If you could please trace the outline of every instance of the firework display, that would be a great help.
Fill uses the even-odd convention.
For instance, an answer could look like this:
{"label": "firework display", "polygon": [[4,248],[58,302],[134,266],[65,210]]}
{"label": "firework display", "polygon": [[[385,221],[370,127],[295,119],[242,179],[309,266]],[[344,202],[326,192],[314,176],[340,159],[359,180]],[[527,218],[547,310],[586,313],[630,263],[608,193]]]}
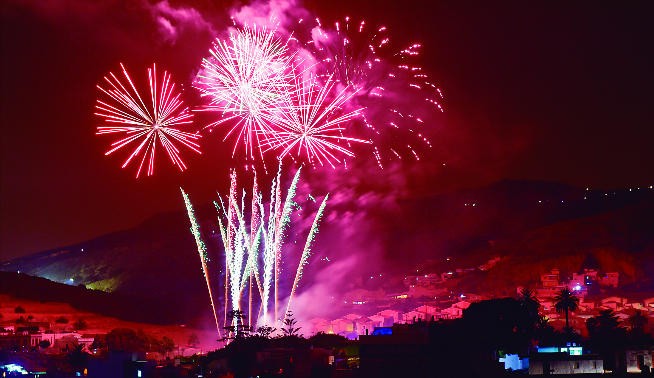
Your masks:
{"label": "firework display", "polygon": [[[294,201],[301,168],[297,170],[288,188],[282,188],[282,161],[289,160],[300,166],[336,168],[363,152],[372,154],[381,169],[388,157],[402,159],[407,156],[420,160],[420,149],[432,147],[424,128],[433,113],[442,111],[440,90],[417,63],[421,45],[414,43],[403,49],[394,46],[385,27],[369,28],[365,21],[354,23],[348,17],[330,26],[323,26],[318,18],[309,22],[301,19],[274,27],[235,24],[214,41],[192,83],[201,101],[193,110],[207,113],[210,118],[196,134],[179,129],[192,123],[192,113],[183,104],[167,71],[158,82],[155,66],[148,70],[150,98],[145,102],[122,64],[124,82],[112,73],[103,79],[108,87],[97,86],[105,99],[98,99],[96,115],[103,117],[105,124],[97,128],[97,134],[121,134],[122,138],[113,143],[107,155],[124,148],[132,148],[122,168],[138,160],[137,179],[145,167],[148,176],[153,174],[157,146],[164,148],[173,164],[183,171],[187,168],[180,155],[180,146],[199,153],[200,132],[217,130],[224,142],[229,142],[233,161],[244,158],[254,177],[250,195],[239,189],[236,169],[231,169],[229,193],[214,202],[224,262],[220,276],[212,272],[208,252],[188,194],[181,191],[196,244],[216,326],[220,336],[219,306],[223,305],[223,323],[228,324],[228,313],[239,313],[247,307],[249,324],[272,325],[281,320],[280,311],[286,313],[291,309],[326,206],[328,195],[321,202],[312,219],[291,284],[281,269],[289,266],[288,253],[284,248],[292,215],[300,206]],[[270,195],[265,199],[257,183],[258,163],[265,168],[267,158],[279,162],[279,170],[270,183]],[[215,276],[224,279],[222,299],[212,290]]]}
{"label": "firework display", "polygon": [[[262,195],[258,190],[255,177],[252,191],[250,213],[246,213],[246,196],[244,191],[239,197],[236,172],[232,172],[229,194],[224,198],[220,197],[214,204],[218,213],[218,226],[225,256],[225,314],[229,311],[241,311],[246,305],[243,297],[246,292],[249,296],[247,303],[250,322],[253,315],[258,319],[257,323],[261,325],[270,325],[279,319],[279,312],[281,291],[279,286],[281,267],[284,256],[282,249],[293,209],[298,207],[294,200],[301,170],[297,171],[282,202],[281,166],[271,185],[271,193],[267,208],[264,204]],[[303,268],[307,263],[313,241],[318,231],[318,227],[327,202],[326,195],[315,215],[297,269],[290,293],[286,295],[288,308],[301,279]],[[206,247],[201,237],[191,204],[186,193],[182,190],[189,218],[200,256],[211,299],[212,291],[206,265]],[[252,311],[254,291],[258,296],[260,308],[255,315]]]}
{"label": "firework display", "polygon": [[[371,28],[364,21],[354,22],[348,17],[325,27],[317,17],[312,23],[300,19],[288,31],[254,25],[233,27],[226,38],[216,38],[193,83],[203,101],[194,110],[217,114],[202,130],[220,129],[224,141],[233,140],[232,157],[243,151],[246,161],[263,161],[266,154],[273,160],[290,158],[297,163],[305,163],[309,166],[337,166],[365,149],[372,153],[381,168],[388,157],[401,159],[408,156],[419,160],[421,150],[432,147],[424,125],[434,111],[442,111],[442,92],[417,62],[421,48],[421,44],[413,43],[404,48],[395,48],[385,26]],[[191,123],[192,114],[182,104],[168,73],[164,73],[162,83],[158,87],[155,68],[149,69],[151,105],[146,106],[126,70],[121,65],[127,84],[123,84],[112,72],[105,80],[110,89],[98,87],[111,101],[98,100],[97,115],[105,118],[106,125],[98,127],[98,134],[123,133],[125,137],[113,143],[106,155],[128,146],[135,147],[124,163],[125,168],[133,159],[140,160],[137,178],[146,164],[148,176],[153,174],[156,146],[162,145],[173,163],[181,170],[187,169],[176,143],[199,153],[198,134],[179,131],[178,126]]]}
{"label": "firework display", "polygon": [[104,78],[107,85],[107,90],[99,85],[97,87],[108,100],[98,98],[95,114],[104,119],[105,125],[97,127],[97,135],[120,134],[121,138],[113,143],[105,155],[109,155],[118,150],[132,148],[132,151],[124,162],[122,168],[128,166],[133,159],[140,160],[136,175],[138,179],[147,160],[147,176],[154,174],[155,159],[157,147],[164,148],[172,163],[182,171],[188,168],[180,156],[180,145],[200,154],[198,140],[200,136],[193,133],[182,131],[179,128],[192,122],[192,114],[183,104],[169,73],[164,71],[161,81],[157,80],[156,64],[148,69],[149,95],[147,106],[125,68],[121,63],[122,71],[127,85],[112,73]]}

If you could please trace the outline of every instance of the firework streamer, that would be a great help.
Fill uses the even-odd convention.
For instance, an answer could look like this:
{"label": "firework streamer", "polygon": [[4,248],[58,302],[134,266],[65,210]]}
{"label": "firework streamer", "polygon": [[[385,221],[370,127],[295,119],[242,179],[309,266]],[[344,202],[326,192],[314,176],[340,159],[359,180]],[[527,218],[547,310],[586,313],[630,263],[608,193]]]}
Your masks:
{"label": "firework streamer", "polygon": [[209,274],[207,265],[209,261],[205,244],[202,239],[198,223],[191,203],[189,197],[182,188],[180,188],[191,225],[190,229],[195,239],[202,267],[203,276],[204,276],[208,291],[211,305],[219,337],[222,337],[214,300],[210,282]]}
{"label": "firework streamer", "polygon": [[173,164],[183,171],[188,168],[181,157],[179,145],[201,154],[197,140],[201,137],[197,134],[181,131],[180,127],[192,123],[192,115],[180,99],[181,94],[176,92],[169,73],[164,71],[161,82],[158,82],[155,63],[148,71],[150,101],[148,106],[143,100],[127,71],[121,62],[121,68],[128,85],[123,84],[120,79],[112,73],[104,77],[108,90],[98,85],[97,87],[109,100],[97,99],[95,115],[104,118],[105,126],[97,126],[97,135],[122,134],[122,138],[112,143],[105,155],[109,155],[119,150],[133,147],[132,151],[124,162],[122,168],[127,167],[133,159],[140,159],[136,175],[138,179],[147,160],[147,176],[153,176],[157,146],[163,147]]}
{"label": "firework streamer", "polygon": [[313,221],[312,226],[306,240],[305,244],[298,267],[296,273],[289,297],[285,314],[288,314],[291,308],[291,303],[300,281],[302,277],[304,267],[307,263],[311,252],[311,248],[319,229],[319,224],[322,218],[329,195],[326,195],[321,204],[317,212]]}
{"label": "firework streamer", "polygon": [[293,208],[296,204],[293,200],[295,196],[298,182],[300,176],[301,166],[297,171],[287,192],[287,195],[282,207],[281,200],[281,162],[276,181],[276,201],[275,208],[276,214],[275,219],[274,230],[271,243],[274,249],[275,259],[275,320],[279,319],[278,315],[279,301],[279,278],[281,274],[282,246],[285,236],[285,232],[290,221],[290,215]]}

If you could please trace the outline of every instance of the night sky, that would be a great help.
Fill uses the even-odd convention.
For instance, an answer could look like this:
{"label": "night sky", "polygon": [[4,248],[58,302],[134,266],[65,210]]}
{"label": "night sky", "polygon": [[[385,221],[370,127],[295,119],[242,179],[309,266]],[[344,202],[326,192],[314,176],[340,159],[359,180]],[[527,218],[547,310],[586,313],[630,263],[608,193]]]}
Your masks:
{"label": "night sky", "polygon": [[[606,6],[591,2],[535,3],[531,2],[337,1],[291,4],[279,0],[273,3],[294,13],[311,12],[327,23],[345,15],[389,26],[391,36],[399,42],[421,41],[425,48],[421,63],[443,89],[445,113],[432,118],[431,139],[434,149],[421,153],[422,161],[382,171],[362,162],[350,170],[366,186],[366,180],[393,182],[403,174],[404,196],[414,196],[478,186],[506,178],[556,181],[584,187],[603,188],[650,185],[654,179],[653,129],[654,109],[654,31],[652,2],[631,2]],[[134,180],[134,169],[120,170],[121,158],[103,156],[109,141],[94,135],[98,120],[93,115],[97,84],[107,72],[117,70],[121,61],[136,75],[143,75],[146,67],[155,61],[170,71],[177,83],[190,83],[214,36],[225,31],[229,15],[239,7],[224,1],[175,2],[119,1],[9,1],[2,2],[1,155],[0,259],[7,259],[83,240],[133,226],[154,214],[184,208],[178,189],[182,185],[197,202],[207,201],[226,188],[229,168],[235,165],[230,155],[232,147],[214,135],[204,139],[202,156],[188,156],[189,170],[181,174],[165,163],[154,176]],[[163,29],[160,18],[166,18],[174,29]]]}

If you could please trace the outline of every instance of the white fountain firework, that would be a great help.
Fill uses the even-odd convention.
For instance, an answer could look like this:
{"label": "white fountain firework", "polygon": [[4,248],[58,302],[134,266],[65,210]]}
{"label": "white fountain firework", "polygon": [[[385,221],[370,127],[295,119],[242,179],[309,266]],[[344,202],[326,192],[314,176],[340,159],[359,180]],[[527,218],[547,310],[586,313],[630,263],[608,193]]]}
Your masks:
{"label": "white fountain firework", "polygon": [[[246,194],[244,190],[239,197],[236,172],[232,172],[229,194],[225,198],[221,197],[214,204],[218,213],[218,226],[225,256],[225,316],[228,311],[242,311],[247,306],[249,323],[253,325],[253,295],[257,293],[261,308],[254,313],[259,325],[270,325],[279,320],[280,299],[287,298],[286,308],[290,310],[293,295],[296,291],[302,276],[303,267],[307,264],[313,241],[318,231],[319,224],[329,196],[325,196],[315,215],[305,243],[290,291],[286,296],[280,289],[281,269],[284,256],[283,247],[293,211],[300,207],[294,202],[301,169],[297,171],[284,197],[282,187],[281,164],[277,174],[272,181],[270,199],[266,207],[255,176],[251,198],[251,214],[246,213]],[[205,274],[211,298],[213,298],[206,268],[206,248],[202,239],[188,196],[182,191]],[[248,295],[247,304],[244,304],[246,292]]]}

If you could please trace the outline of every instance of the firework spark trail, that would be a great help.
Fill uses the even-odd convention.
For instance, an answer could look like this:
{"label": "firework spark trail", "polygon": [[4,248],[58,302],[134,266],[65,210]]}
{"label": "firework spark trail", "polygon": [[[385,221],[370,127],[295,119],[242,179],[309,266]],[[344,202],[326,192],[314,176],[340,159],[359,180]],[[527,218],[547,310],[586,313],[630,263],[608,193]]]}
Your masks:
{"label": "firework spark trail", "polygon": [[275,30],[243,27],[230,34],[229,42],[217,38],[210,52],[211,56],[202,60],[202,70],[198,75],[195,86],[201,92],[201,96],[209,99],[209,104],[201,110],[222,112],[222,118],[206,126],[212,128],[230,120],[237,120],[226,134],[225,139],[233,135],[236,139],[232,154],[235,155],[240,142],[244,145],[246,157],[255,159],[255,147],[260,157],[264,157],[259,145],[259,133],[271,132],[271,125],[264,119],[264,115],[279,104],[286,91],[290,77],[289,68],[292,64],[293,55],[288,53],[287,43],[277,38]]}
{"label": "firework spark trail", "polygon": [[281,160],[288,155],[295,155],[299,161],[304,157],[312,166],[316,162],[321,165],[328,164],[334,168],[334,163],[341,163],[337,154],[342,154],[349,157],[355,156],[350,150],[343,146],[343,142],[370,143],[366,140],[344,136],[343,131],[347,129],[346,125],[359,115],[362,109],[358,108],[348,111],[343,110],[347,102],[359,92],[346,86],[338,91],[333,91],[335,82],[330,75],[323,83],[319,83],[315,74],[294,74],[294,85],[286,104],[278,111],[271,114],[270,123],[277,126],[270,137],[266,132],[264,144],[265,152],[272,150],[281,151],[277,155]]}
{"label": "firework spark trail", "polygon": [[[249,251],[251,251],[248,262],[251,267],[251,277],[254,277],[256,285],[258,289],[260,297],[262,296],[262,285],[258,263],[258,256],[264,231],[264,229],[261,217],[263,213],[263,207],[261,193],[259,192],[257,179],[255,170],[253,180],[251,208],[250,223],[250,243]],[[251,296],[252,290],[251,278],[249,292]],[[251,297],[250,298],[250,309],[251,307]]]}
{"label": "firework spark trail", "polygon": [[[281,163],[277,175],[273,180],[271,186],[271,196],[269,205],[267,230],[263,235],[264,239],[263,264],[264,275],[263,284],[263,316],[264,322],[268,321],[268,312],[271,288],[273,290],[274,302],[273,306],[274,310],[274,320],[278,319],[277,308],[278,310],[279,287],[278,283],[281,272],[281,248],[285,235],[285,230],[290,220],[290,213],[294,204],[293,200],[299,179],[301,168],[297,171],[287,192],[286,200],[282,203],[281,176]],[[271,287],[274,282],[274,288]]]}
{"label": "firework spark trail", "polygon": [[[277,281],[277,270],[275,247],[273,243],[264,243],[263,258],[263,279],[262,298],[263,316],[264,322],[268,322],[268,310],[270,298],[270,294],[272,283]],[[281,171],[278,171],[278,176],[272,182],[267,226],[263,235],[264,240],[270,240],[269,235],[274,235],[276,215],[279,205],[280,189],[278,185],[278,178]],[[263,216],[264,212],[262,207],[261,213]],[[275,293],[277,287],[275,285]]]}
{"label": "firework spark trail", "polygon": [[281,162],[278,173],[276,186],[277,188],[275,210],[277,211],[274,228],[272,243],[274,247],[275,257],[275,320],[279,319],[278,315],[279,303],[279,278],[281,274],[282,249],[282,245],[285,238],[285,233],[290,220],[290,215],[293,208],[296,204],[293,200],[295,196],[298,182],[300,176],[301,166],[297,171],[287,192],[287,195],[282,207],[280,202],[281,198]]}
{"label": "firework spark trail", "polygon": [[[218,205],[218,203],[214,202],[218,213],[218,222],[223,244],[225,254],[226,288],[229,287],[229,292],[232,306],[232,310],[240,310],[240,297],[241,291],[243,263],[245,255],[247,249],[245,245],[247,242],[243,234],[241,223],[238,216],[240,212],[236,196],[237,186],[236,172],[232,172],[230,176],[230,188],[227,200],[227,207]],[[225,303],[227,308],[227,299]],[[226,218],[223,222],[223,217]]]}
{"label": "firework spark trail", "polygon": [[222,337],[216,309],[210,282],[207,263],[209,262],[206,247],[201,237],[199,225],[195,216],[193,208],[188,195],[182,188],[180,188],[187,211],[191,226],[190,228],[191,232],[194,236],[201,262],[203,274],[205,279],[208,291],[217,330],[219,337]]}
{"label": "firework spark trail", "polygon": [[97,127],[96,135],[115,134],[124,134],[122,138],[112,143],[111,148],[104,155],[109,155],[116,151],[124,148],[136,146],[124,162],[122,168],[127,167],[133,159],[140,157],[140,162],[136,175],[138,179],[147,159],[147,176],[153,175],[157,145],[161,144],[173,164],[183,171],[188,168],[180,156],[179,144],[197,153],[201,153],[197,141],[200,135],[178,130],[180,126],[192,123],[192,115],[180,99],[181,93],[176,93],[174,84],[169,73],[164,71],[160,85],[157,80],[156,65],[148,69],[150,104],[146,105],[123,64],[121,63],[121,68],[128,85],[124,85],[119,78],[110,72],[104,79],[109,88],[97,87],[111,101],[97,100],[95,115],[103,118],[106,125]]}
{"label": "firework spark trail", "polygon": [[288,314],[291,308],[292,300],[302,277],[304,267],[308,262],[311,250],[311,247],[319,228],[319,224],[322,218],[329,195],[326,195],[321,204],[316,214],[308,236],[307,237],[305,244],[297,270],[289,297],[285,314]]}

